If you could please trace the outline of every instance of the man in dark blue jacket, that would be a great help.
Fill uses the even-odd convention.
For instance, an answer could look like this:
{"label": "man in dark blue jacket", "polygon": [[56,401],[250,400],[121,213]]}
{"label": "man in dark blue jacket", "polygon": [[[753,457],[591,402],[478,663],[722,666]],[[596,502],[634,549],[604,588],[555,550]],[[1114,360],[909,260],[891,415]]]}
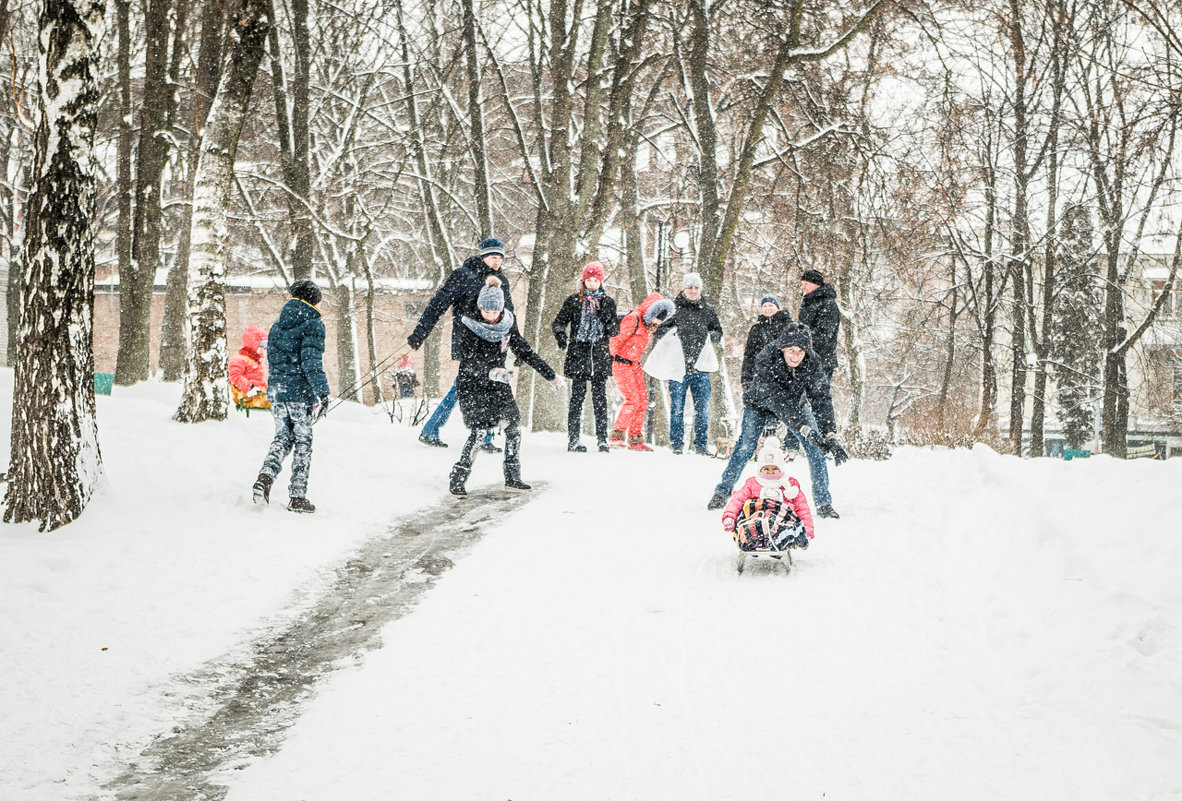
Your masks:
{"label": "man in dark blue jacket", "polygon": [[268,504],[271,487],[287,455],[292,452],[289,511],[313,513],[316,508],[306,497],[313,439],[312,424],[328,410],[329,386],[322,364],[325,341],[325,327],[317,307],[321,299],[321,290],[310,280],[295,281],[290,290],[291,298],[285,303],[278,320],[270,329],[268,336],[269,389],[276,432],[253,489],[254,503]]}
{"label": "man in dark blue jacket", "polygon": [[[505,252],[503,243],[494,236],[481,241],[479,255],[467,257],[462,265],[451,273],[429,302],[413,332],[408,338],[408,344],[417,351],[448,308],[452,308],[451,358],[459,362],[459,330],[461,314],[474,300],[484,286],[488,276],[496,274],[501,282],[505,297],[505,307],[512,312],[513,307],[508,278],[500,272]],[[448,447],[439,437],[441,428],[447,421],[457,402],[456,387],[454,383],[437,406],[419,435],[419,442],[436,447]],[[482,449],[489,452],[500,452],[492,443],[492,431],[488,430]]]}
{"label": "man in dark blue jacket", "polygon": [[788,321],[784,326],[776,340],[764,347],[756,357],[753,382],[744,392],[744,410],[740,435],[721,478],[707,507],[712,510],[724,507],[744,467],[754,454],[760,436],[768,424],[777,419],[783,422],[804,448],[809,464],[817,516],[835,518],[839,516],[832,506],[825,457],[826,451],[834,456],[836,464],[841,465],[848,457],[836,437],[836,426],[826,371],[812,348],[811,334],[806,326]]}

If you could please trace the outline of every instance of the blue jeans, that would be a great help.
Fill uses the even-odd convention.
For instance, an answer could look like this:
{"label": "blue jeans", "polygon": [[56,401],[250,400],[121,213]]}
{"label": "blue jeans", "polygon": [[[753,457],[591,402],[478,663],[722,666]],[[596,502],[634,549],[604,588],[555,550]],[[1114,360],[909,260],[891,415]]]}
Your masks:
{"label": "blue jeans", "polygon": [[709,420],[708,405],[711,392],[711,377],[709,373],[694,373],[686,376],[684,381],[680,382],[670,380],[668,384],[670,395],[670,438],[673,449],[682,449],[684,441],[684,408],[687,391],[692,395],[694,410],[693,448],[705,451],[707,444],[707,433]]}
{"label": "blue jeans", "polygon": [[[440,430],[446,423],[458,401],[456,383],[454,382],[436,407],[421,431],[420,436],[430,439],[439,439]],[[484,444],[492,443],[493,433],[490,428],[486,433]]]}
{"label": "blue jeans", "polygon": [[[719,484],[715,487],[715,494],[729,497],[745,466],[755,452],[760,435],[768,425],[776,419],[772,413],[745,405],[739,436]],[[832,499],[829,491],[827,467],[824,452],[807,442],[794,430],[789,428],[790,433],[802,444],[809,463],[814,502],[819,506],[830,505]],[[816,422],[811,408],[802,403],[801,411],[807,423],[816,430]]]}

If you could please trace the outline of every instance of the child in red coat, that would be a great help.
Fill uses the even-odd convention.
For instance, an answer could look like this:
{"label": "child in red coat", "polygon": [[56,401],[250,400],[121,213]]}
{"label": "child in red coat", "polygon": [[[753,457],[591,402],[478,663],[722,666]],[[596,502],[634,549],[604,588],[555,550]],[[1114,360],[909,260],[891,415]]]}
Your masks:
{"label": "child in red coat", "polygon": [[778,438],[767,436],[757,456],[757,473],[742,484],[733,492],[722,516],[724,530],[731,533],[741,549],[772,548],[782,551],[789,547],[807,549],[809,540],[814,536],[813,521],[807,500],[797,480],[787,475],[783,453]]}
{"label": "child in red coat", "polygon": [[267,399],[267,384],[262,364],[267,345],[266,334],[260,327],[250,326],[244,330],[242,338],[243,348],[228,360],[228,377],[231,390],[232,401],[239,408],[269,408],[270,404]]}

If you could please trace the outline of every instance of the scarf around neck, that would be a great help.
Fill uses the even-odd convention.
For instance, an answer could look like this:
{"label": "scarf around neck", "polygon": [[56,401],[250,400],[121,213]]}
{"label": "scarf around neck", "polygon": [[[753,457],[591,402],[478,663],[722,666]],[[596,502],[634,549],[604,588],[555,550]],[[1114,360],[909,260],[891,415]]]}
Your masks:
{"label": "scarf around neck", "polygon": [[461,316],[462,323],[477,335],[486,341],[493,342],[501,342],[503,347],[507,337],[515,322],[512,312],[507,309],[503,311],[501,319],[495,323],[489,323],[467,316]]}
{"label": "scarf around neck", "polygon": [[602,287],[594,291],[584,290],[582,296],[582,310],[579,325],[575,337],[576,341],[589,342],[595,342],[603,339],[605,331],[602,322],[598,316],[601,300],[606,295]]}

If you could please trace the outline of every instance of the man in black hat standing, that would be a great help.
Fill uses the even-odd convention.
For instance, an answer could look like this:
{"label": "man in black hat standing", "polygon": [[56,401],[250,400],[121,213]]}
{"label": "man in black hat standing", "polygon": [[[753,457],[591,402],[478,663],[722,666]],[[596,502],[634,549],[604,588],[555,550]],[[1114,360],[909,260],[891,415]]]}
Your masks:
{"label": "man in black hat standing", "polygon": [[802,299],[799,313],[798,322],[809,327],[812,334],[813,348],[821,360],[830,380],[837,366],[837,340],[841,314],[836,299],[836,292],[833,286],[825,283],[824,275],[817,269],[809,269],[802,274],[801,283]]}

